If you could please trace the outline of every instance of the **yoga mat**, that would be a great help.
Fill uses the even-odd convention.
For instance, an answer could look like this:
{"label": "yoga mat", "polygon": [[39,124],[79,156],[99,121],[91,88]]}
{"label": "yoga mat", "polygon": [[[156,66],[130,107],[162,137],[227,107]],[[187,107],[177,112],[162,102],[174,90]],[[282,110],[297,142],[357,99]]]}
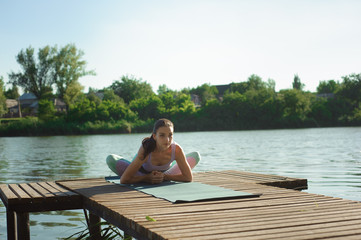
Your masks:
{"label": "yoga mat", "polygon": [[[120,184],[122,186],[142,192],[153,196],[159,198],[167,200],[173,203],[180,203],[202,201],[229,199],[238,198],[259,197],[261,194],[254,194],[245,192],[237,191],[216,186],[205,184],[197,182],[190,182],[186,183],[182,182],[176,182],[171,181],[167,182],[164,182],[160,184],[155,184],[153,185],[144,183],[132,184]],[[119,177],[118,180],[106,178],[107,181],[118,183],[119,185]]]}

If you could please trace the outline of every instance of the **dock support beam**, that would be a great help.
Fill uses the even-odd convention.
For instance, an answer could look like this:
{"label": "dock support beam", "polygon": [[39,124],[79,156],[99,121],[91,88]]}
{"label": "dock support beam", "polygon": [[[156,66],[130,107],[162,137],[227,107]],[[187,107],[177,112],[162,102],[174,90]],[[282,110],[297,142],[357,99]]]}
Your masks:
{"label": "dock support beam", "polygon": [[10,240],[15,240],[17,239],[16,224],[16,215],[14,211],[7,210],[7,239]]}
{"label": "dock support beam", "polygon": [[30,232],[29,217],[29,213],[27,212],[17,212],[16,215],[17,223],[17,227],[18,239],[25,240],[30,240]]}
{"label": "dock support beam", "polygon": [[89,212],[89,230],[91,239],[94,240],[101,239],[101,227],[100,223],[101,221],[100,217],[96,215]]}

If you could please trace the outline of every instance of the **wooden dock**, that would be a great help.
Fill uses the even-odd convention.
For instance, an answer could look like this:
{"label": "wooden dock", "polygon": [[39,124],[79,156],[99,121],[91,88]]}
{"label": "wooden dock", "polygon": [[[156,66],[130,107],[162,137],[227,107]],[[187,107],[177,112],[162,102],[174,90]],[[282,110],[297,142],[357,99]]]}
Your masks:
{"label": "wooden dock", "polygon": [[[307,188],[307,180],[234,171],[223,171],[219,172],[194,173],[194,181],[252,193],[262,193],[261,197],[173,204],[168,201],[156,198],[146,194],[107,182],[103,179],[84,179],[57,181],[54,186],[58,193],[75,193],[78,203],[72,206],[87,209],[91,214],[91,222],[98,222],[101,218],[123,230],[138,239],[258,239],[361,239],[361,202],[302,192],[293,189]],[[0,193],[7,210],[16,211],[11,205],[7,194],[3,194],[9,185],[2,185]],[[10,191],[17,196],[16,189],[10,187]],[[146,217],[150,217],[156,221],[149,221]],[[97,238],[96,232],[93,238]]]}

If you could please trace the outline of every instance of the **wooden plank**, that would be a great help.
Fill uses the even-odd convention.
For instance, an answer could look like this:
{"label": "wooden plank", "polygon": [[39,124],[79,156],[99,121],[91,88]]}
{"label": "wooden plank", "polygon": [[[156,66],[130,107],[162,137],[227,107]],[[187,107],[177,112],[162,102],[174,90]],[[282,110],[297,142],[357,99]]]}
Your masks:
{"label": "wooden plank", "polygon": [[[259,222],[261,218],[263,223],[271,222],[279,220],[299,220],[307,218],[331,218],[335,215],[340,216],[349,216],[361,214],[361,209],[349,208],[340,208],[342,209],[331,210],[326,212],[322,211],[302,212],[280,212],[276,211],[272,212],[261,212],[257,211],[257,215],[255,216],[253,211],[244,212],[236,211],[224,213],[218,213],[198,215],[194,216],[190,214],[190,215],[180,217],[176,218],[170,215],[166,216],[167,217],[154,215],[152,217],[157,220],[157,224],[155,225],[151,223],[144,218],[140,217],[136,218],[137,222],[145,226],[152,226],[156,228],[161,228],[174,227],[178,229],[189,228],[189,225],[196,227],[206,226],[216,224],[217,226],[221,226],[233,222],[239,222],[246,223]],[[184,219],[188,219],[185,222]],[[222,220],[220,223],[220,218]]]}
{"label": "wooden plank", "polygon": [[[197,221],[208,222],[219,221],[223,217],[235,219],[240,219],[248,220],[252,221],[255,217],[255,210],[242,210],[236,209],[222,212],[212,211],[205,213],[186,214],[168,215],[151,215],[158,221],[156,222],[165,226],[177,224],[187,218],[187,223],[197,223]],[[327,215],[338,214],[344,212],[357,212],[361,209],[353,207],[349,206],[350,207],[341,207],[337,209],[329,208],[331,209],[320,209],[309,211],[300,211],[296,209],[288,210],[287,208],[281,209],[271,209],[257,210],[257,218],[262,217],[266,222],[268,219],[279,218],[289,218],[295,216],[293,215],[300,216]],[[141,223],[147,224],[144,217],[139,215],[133,219]]]}
{"label": "wooden plank", "polygon": [[[305,200],[283,200],[270,200],[258,201],[250,202],[252,201],[244,202],[234,202],[226,203],[228,202],[216,203],[212,203],[200,205],[183,204],[181,205],[168,205],[171,207],[158,206],[160,207],[152,206],[151,208],[143,207],[138,207],[135,209],[130,208],[125,210],[124,211],[122,207],[122,213],[135,214],[144,212],[146,209],[148,214],[179,214],[199,212],[218,211],[222,211],[234,209],[264,208],[273,207],[282,207],[298,206],[306,208],[316,208],[320,206],[341,202],[340,200],[332,200],[320,202],[316,203]],[[120,204],[118,202],[118,207]]]}
{"label": "wooden plank", "polygon": [[[234,228],[234,230],[227,233],[222,233],[222,238],[229,239],[240,239],[244,240],[259,239],[316,239],[315,234],[324,234],[323,238],[324,237],[330,238],[331,237],[336,237],[336,233],[343,229],[347,231],[351,235],[352,235],[351,231],[360,230],[359,225],[361,220],[356,220],[358,221],[349,222],[343,225],[338,222],[331,223],[320,225],[297,226],[285,228],[279,227],[274,228],[270,229],[253,231],[241,231],[242,229],[237,232],[238,228]],[[215,239],[213,240],[219,239],[219,236],[205,233],[204,235],[200,236],[192,236],[186,238],[188,239],[210,240]]]}
{"label": "wooden plank", "polygon": [[212,178],[206,175],[198,177],[199,178],[195,177],[195,181],[201,180],[209,184],[220,182],[228,181],[233,180],[231,181],[246,182],[250,182],[272,186],[294,189],[307,189],[307,179],[300,179],[280,176],[274,175],[269,175],[254,173],[245,172],[241,172],[229,170],[230,171],[211,172]]}
{"label": "wooden plank", "polygon": [[[296,229],[296,228],[283,229],[283,232],[258,232],[256,236],[255,235],[246,237],[242,237],[242,239],[254,239],[257,235],[258,239],[259,237],[271,239],[313,239],[325,237],[328,238],[339,236],[343,236],[346,240],[348,235],[355,234],[355,230],[360,230],[360,221],[333,223],[327,224],[323,224],[322,227],[318,225],[313,225],[302,228],[300,227]],[[359,240],[361,235],[358,235]],[[239,237],[235,238],[232,239],[236,239]]]}
{"label": "wooden plank", "polygon": [[5,184],[1,184],[0,187],[0,196],[6,208],[9,204],[11,204],[15,203],[19,201],[19,196],[14,193],[9,187],[9,186]]}
{"label": "wooden plank", "polygon": [[55,195],[56,196],[61,196],[59,197],[66,196],[66,194],[62,192],[50,185],[46,182],[37,182],[38,186],[39,185],[46,190],[51,193]]}
{"label": "wooden plank", "polygon": [[70,196],[79,195],[69,190],[62,187],[54,182],[47,182],[47,184],[48,184],[58,191],[63,193],[69,196]]}
{"label": "wooden plank", "polygon": [[22,184],[19,184],[19,187],[25,191],[31,198],[31,201],[34,203],[38,203],[44,201],[44,196],[40,194],[36,191],[29,185],[26,183]]}
{"label": "wooden plank", "polygon": [[10,184],[8,185],[11,190],[14,194],[18,196],[18,199],[17,204],[26,204],[30,202],[31,202],[31,196],[30,196],[16,184]]}
{"label": "wooden plank", "polygon": [[[222,236],[223,234],[234,233],[239,233],[240,238],[244,232],[256,232],[264,230],[270,230],[283,231],[284,229],[302,227],[305,229],[311,225],[317,226],[318,225],[317,229],[321,229],[324,224],[331,223],[340,223],[345,218],[336,218],[334,219],[313,219],[297,222],[299,221],[286,221],[282,220],[271,223],[267,223],[263,224],[260,218],[258,223],[246,224],[239,222],[235,222],[231,224],[226,225],[222,225],[222,227],[208,226],[207,227],[193,228],[192,230],[186,229],[177,230],[170,228],[166,229],[162,231],[158,230],[157,232],[161,234],[165,238],[176,238],[189,239],[192,237],[209,235]],[[359,216],[353,216],[348,218],[347,217],[348,221],[354,220],[357,224],[361,224],[361,220]]]}
{"label": "wooden plank", "polygon": [[46,201],[55,201],[56,197],[57,196],[53,193],[44,188],[37,182],[38,183],[29,183],[29,186],[32,188],[45,198]]}
{"label": "wooden plank", "polygon": [[355,220],[360,220],[361,210],[357,212],[353,211],[349,211],[347,214],[343,213],[336,213],[332,216],[328,215],[319,215],[313,214],[304,215],[306,214],[296,215],[298,214],[291,215],[287,214],[279,215],[275,217],[270,216],[266,217],[264,215],[260,216],[248,216],[244,217],[239,215],[240,216],[230,216],[225,214],[221,222],[220,219],[209,219],[205,218],[202,220],[198,218],[198,223],[192,222],[192,216],[189,216],[186,221],[173,222],[172,224],[168,223],[163,224],[157,220],[157,224],[151,224],[144,221],[143,226],[151,226],[153,230],[164,231],[171,229],[173,233],[185,231],[189,231],[193,232],[202,231],[207,228],[211,229],[215,227],[224,228],[228,227],[230,224],[233,225],[240,224],[244,227],[249,226],[257,226],[262,227],[269,226],[273,226],[282,224],[290,222],[297,222],[298,225],[307,225],[310,220],[319,220],[323,223],[330,221],[340,220],[340,222],[344,221]]}

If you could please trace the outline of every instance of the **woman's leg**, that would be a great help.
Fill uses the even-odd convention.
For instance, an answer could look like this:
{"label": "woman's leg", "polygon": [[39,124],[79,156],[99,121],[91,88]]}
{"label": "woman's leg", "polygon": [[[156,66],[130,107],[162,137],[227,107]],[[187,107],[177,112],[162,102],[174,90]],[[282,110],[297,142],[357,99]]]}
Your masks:
{"label": "woman's leg", "polygon": [[[199,152],[193,152],[186,154],[186,159],[192,170],[196,165],[197,165],[201,158]],[[170,169],[165,172],[165,174],[174,175],[176,175],[181,174],[181,170],[179,168],[177,164],[174,164]]]}
{"label": "woman's leg", "polygon": [[[123,176],[122,175],[131,162],[120,156],[113,154],[111,154],[106,158],[106,162],[109,168],[115,173],[119,176]],[[138,171],[136,174],[137,175],[144,175],[144,174]],[[134,160],[135,156],[133,159]]]}
{"label": "woman's leg", "polygon": [[110,154],[106,159],[106,162],[109,168],[115,173],[119,176],[120,176],[124,173],[125,169],[129,166],[130,162],[122,157],[114,154]]}

